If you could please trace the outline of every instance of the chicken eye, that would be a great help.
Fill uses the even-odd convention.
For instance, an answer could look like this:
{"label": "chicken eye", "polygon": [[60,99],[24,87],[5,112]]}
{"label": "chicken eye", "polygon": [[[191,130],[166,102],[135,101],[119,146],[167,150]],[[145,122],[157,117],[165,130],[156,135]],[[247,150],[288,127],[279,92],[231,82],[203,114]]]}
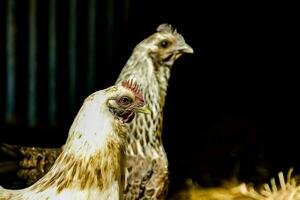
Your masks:
{"label": "chicken eye", "polygon": [[167,41],[165,40],[160,42],[160,47],[165,48],[166,48],[171,44]]}
{"label": "chicken eye", "polygon": [[133,101],[130,97],[126,96],[121,97],[118,101],[119,103],[120,104],[124,106],[127,106],[131,104]]}

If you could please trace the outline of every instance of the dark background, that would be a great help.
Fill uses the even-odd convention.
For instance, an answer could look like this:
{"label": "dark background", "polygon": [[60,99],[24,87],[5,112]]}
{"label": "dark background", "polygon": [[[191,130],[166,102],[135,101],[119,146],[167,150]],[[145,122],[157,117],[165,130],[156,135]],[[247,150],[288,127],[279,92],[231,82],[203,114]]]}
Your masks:
{"label": "dark background", "polygon": [[97,1],[96,40],[96,76],[93,88],[86,89],[87,41],[87,23],[88,7],[86,1],[78,1],[77,14],[77,60],[76,104],[72,109],[68,109],[69,99],[67,94],[68,86],[68,45],[69,1],[58,1],[57,6],[57,96],[57,124],[50,126],[48,120],[48,98],[47,94],[48,58],[48,1],[38,1],[37,21],[38,25],[38,85],[37,89],[38,97],[38,122],[32,127],[28,127],[26,114],[28,93],[28,1],[16,0],[16,21],[18,29],[16,36],[16,106],[15,119],[12,123],[5,120],[6,56],[5,52],[6,30],[6,6],[8,1],[0,0],[0,131],[0,142],[27,145],[52,146],[61,146],[66,139],[68,129],[84,98],[92,91],[105,88],[113,84],[136,44],[153,33],[158,25],[166,22],[172,24],[194,49],[194,55],[185,55],[176,62],[173,69],[164,114],[164,126],[163,139],[170,163],[171,194],[184,185],[187,178],[191,178],[205,186],[217,185],[222,180],[236,176],[242,181],[260,183],[268,180],[282,170],[285,174],[291,166],[299,173],[300,160],[298,156],[299,112],[298,81],[299,47],[296,43],[296,33],[297,27],[295,5],[270,2],[232,2],[151,0],[153,1]]}

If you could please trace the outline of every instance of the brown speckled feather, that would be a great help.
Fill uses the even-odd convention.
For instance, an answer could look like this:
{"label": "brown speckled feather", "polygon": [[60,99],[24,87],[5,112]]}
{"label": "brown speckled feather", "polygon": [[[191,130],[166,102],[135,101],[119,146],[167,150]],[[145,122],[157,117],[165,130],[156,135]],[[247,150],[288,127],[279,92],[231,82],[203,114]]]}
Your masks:
{"label": "brown speckled feather", "polygon": [[50,169],[61,152],[63,148],[47,148],[29,147],[19,146],[17,145],[1,144],[1,150],[6,153],[12,155],[16,158],[21,158],[20,162],[18,164],[18,169],[17,175],[21,178],[27,181],[27,185],[31,185],[32,184],[38,180]]}
{"label": "brown speckled feather", "polygon": [[160,159],[161,158],[155,159],[150,158],[146,159],[139,156],[128,158],[127,162],[127,166],[136,166],[130,169],[129,175],[126,180],[128,181],[127,186],[124,192],[126,193],[125,200],[138,199],[165,199],[167,193],[168,185],[168,170],[163,163],[165,162]]}

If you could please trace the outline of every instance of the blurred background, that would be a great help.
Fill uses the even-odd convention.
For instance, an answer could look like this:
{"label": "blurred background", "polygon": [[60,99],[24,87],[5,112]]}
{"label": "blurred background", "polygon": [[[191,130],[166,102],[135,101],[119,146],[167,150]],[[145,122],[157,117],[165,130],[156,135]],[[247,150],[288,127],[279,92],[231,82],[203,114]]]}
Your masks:
{"label": "blurred background", "polygon": [[258,183],[268,181],[280,171],[286,172],[290,167],[294,167],[297,175],[300,166],[298,134],[299,134],[299,106],[298,87],[299,47],[296,43],[296,33],[297,27],[295,5],[261,2],[170,1],[106,0],[101,1],[91,0],[84,1],[80,0],[0,0],[0,142],[46,147],[58,147],[64,144],[68,130],[85,97],[94,91],[105,88],[113,84],[136,44],[153,33],[158,25],[166,22],[172,24],[194,49],[194,55],[185,55],[176,62],[172,72],[164,113],[164,128],[163,139],[170,163],[170,196],[184,185],[186,179],[190,178],[205,186],[214,186],[235,176],[242,181]]}

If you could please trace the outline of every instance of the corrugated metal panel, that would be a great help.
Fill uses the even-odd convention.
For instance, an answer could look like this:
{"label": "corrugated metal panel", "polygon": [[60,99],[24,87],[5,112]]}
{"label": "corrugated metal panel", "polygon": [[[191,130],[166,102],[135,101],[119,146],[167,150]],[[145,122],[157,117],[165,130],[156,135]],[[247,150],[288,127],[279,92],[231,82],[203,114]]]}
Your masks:
{"label": "corrugated metal panel", "polygon": [[[44,126],[54,127],[61,123],[67,122],[66,117],[73,118],[84,98],[90,93],[98,89],[97,86],[104,87],[114,83],[113,73],[108,73],[119,67],[115,67],[116,46],[116,29],[117,23],[128,23],[128,16],[124,16],[129,11],[116,12],[116,7],[124,9],[123,3],[128,10],[129,1],[119,4],[110,0],[99,2],[95,0],[84,1],[80,0],[68,0],[64,1],[50,0],[41,1],[33,0],[8,0],[0,2],[1,15],[0,32],[0,68],[0,99],[1,123],[14,124],[22,124],[29,127]],[[107,72],[107,81],[103,78]],[[121,18],[116,23],[117,15]]]}

